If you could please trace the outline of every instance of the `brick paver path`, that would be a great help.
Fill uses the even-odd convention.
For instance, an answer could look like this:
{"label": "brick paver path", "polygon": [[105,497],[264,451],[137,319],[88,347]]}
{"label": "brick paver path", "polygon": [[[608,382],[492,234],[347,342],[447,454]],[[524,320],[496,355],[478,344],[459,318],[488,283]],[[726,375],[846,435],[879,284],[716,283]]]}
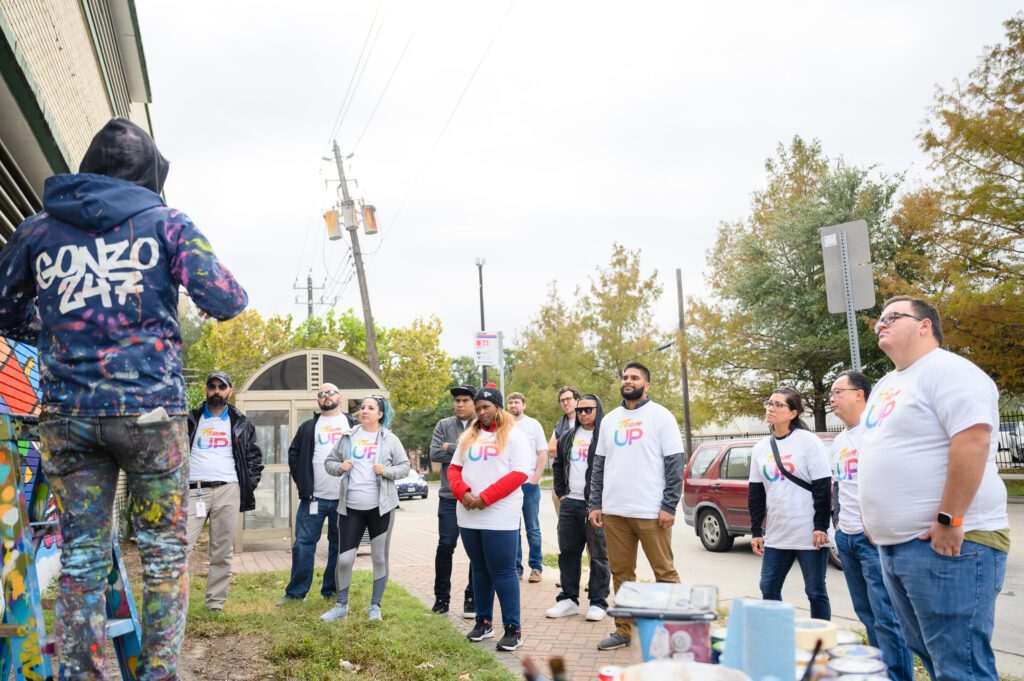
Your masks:
{"label": "brick paver path", "polygon": [[[595,623],[586,621],[583,616],[549,619],[544,616],[544,611],[554,605],[558,590],[555,586],[559,575],[557,569],[545,567],[543,581],[535,584],[521,582],[521,617],[525,645],[514,653],[496,652],[494,645],[501,634],[499,605],[495,599],[495,637],[476,644],[496,655],[518,678],[522,675],[521,659],[528,656],[540,662],[545,673],[549,675],[548,658],[561,655],[577,681],[595,680],[599,667],[611,664],[625,665],[631,663],[634,651],[630,648],[602,653],[596,649],[596,643],[614,629],[611,618]],[[401,512],[396,520],[390,555],[390,576],[429,607],[433,604],[434,558],[437,539],[436,516],[417,511]],[[290,549],[249,550],[234,557],[234,572],[256,572],[290,570]],[[461,619],[461,595],[465,587],[469,562],[460,544],[455,554],[452,582],[452,612],[446,617],[459,629],[467,633],[473,621]],[[324,568],[327,558],[327,542],[325,537],[318,546],[316,565]],[[357,557],[355,569],[371,570],[368,550]],[[557,553],[553,532],[544,534],[544,551],[550,553]],[[585,612],[587,605],[584,592],[581,610]],[[319,584],[313,583],[311,593],[318,592]],[[587,574],[584,570],[582,585],[586,584]],[[383,606],[386,623],[387,607],[386,600]]]}

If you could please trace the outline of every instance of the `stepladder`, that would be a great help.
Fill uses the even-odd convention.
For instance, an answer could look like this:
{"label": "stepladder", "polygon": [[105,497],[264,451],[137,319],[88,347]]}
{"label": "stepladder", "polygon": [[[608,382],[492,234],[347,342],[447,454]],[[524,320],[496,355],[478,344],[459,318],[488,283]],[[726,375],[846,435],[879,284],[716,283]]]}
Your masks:
{"label": "stepladder", "polygon": [[[41,465],[38,449],[37,421],[35,417],[0,414],[0,546],[2,594],[0,601],[0,681],[17,680],[45,680],[54,678],[52,657],[57,652],[54,640],[48,638],[42,593],[46,576],[55,573],[61,547],[59,512]],[[106,638],[113,645],[122,681],[136,681],[135,671],[141,651],[141,627],[124,562],[116,538],[111,547],[112,568],[107,579],[106,612]]]}

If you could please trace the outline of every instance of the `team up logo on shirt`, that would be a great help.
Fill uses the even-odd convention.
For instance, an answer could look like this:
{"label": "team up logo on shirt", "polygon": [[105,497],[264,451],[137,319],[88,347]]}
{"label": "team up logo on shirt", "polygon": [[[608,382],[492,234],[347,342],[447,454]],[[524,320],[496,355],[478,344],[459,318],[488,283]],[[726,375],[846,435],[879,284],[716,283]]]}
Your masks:
{"label": "team up logo on shirt", "polygon": [[872,429],[881,426],[883,422],[894,410],[896,406],[896,397],[902,392],[898,389],[890,389],[881,393],[877,399],[873,399],[872,403],[867,412],[865,420],[865,424],[868,429]]}
{"label": "team up logo on shirt", "polygon": [[643,437],[643,421],[628,419],[624,419],[619,421],[614,432],[613,439],[616,446],[625,446],[630,445]]}
{"label": "team up logo on shirt", "polygon": [[[769,483],[774,483],[780,481],[785,477],[783,472],[777,466],[773,458],[765,461],[762,467],[762,474],[764,479]],[[795,474],[795,466],[792,462],[792,455],[779,453],[784,469],[791,474]]]}
{"label": "team up logo on shirt", "polygon": [[196,446],[200,449],[210,449],[214,448],[225,447],[229,445],[228,435],[227,431],[213,427],[208,427],[200,430],[196,442]]}
{"label": "team up logo on shirt", "polygon": [[467,459],[471,461],[482,461],[486,462],[489,458],[495,458],[500,457],[501,452],[496,444],[492,443],[475,443],[469,447],[467,454]]}
{"label": "team up logo on shirt", "polygon": [[378,443],[374,440],[359,439],[353,446],[351,450],[351,458],[358,460],[373,460],[378,452]]}
{"label": "team up logo on shirt", "polygon": [[575,439],[572,448],[569,453],[569,462],[575,462],[577,461],[586,463],[588,459],[590,442],[583,439]]}
{"label": "team up logo on shirt", "polygon": [[343,427],[335,426],[325,426],[317,430],[317,440],[318,444],[325,445],[330,444],[332,445],[339,441],[346,431]]}
{"label": "team up logo on shirt", "polygon": [[84,307],[88,299],[97,297],[104,308],[112,308],[111,292],[115,293],[119,305],[124,305],[128,296],[135,296],[143,292],[142,272],[156,266],[160,258],[160,248],[155,238],[143,237],[133,241],[125,240],[108,244],[101,236],[95,239],[95,256],[87,245],[65,245],[58,250],[55,257],[46,252],[40,253],[35,264],[37,285],[42,289],[47,289],[59,280],[58,291],[61,295],[60,312],[64,313]]}
{"label": "team up logo on shirt", "polygon": [[839,481],[852,481],[857,478],[858,464],[858,450],[843,448],[838,454],[836,465],[836,479]]}

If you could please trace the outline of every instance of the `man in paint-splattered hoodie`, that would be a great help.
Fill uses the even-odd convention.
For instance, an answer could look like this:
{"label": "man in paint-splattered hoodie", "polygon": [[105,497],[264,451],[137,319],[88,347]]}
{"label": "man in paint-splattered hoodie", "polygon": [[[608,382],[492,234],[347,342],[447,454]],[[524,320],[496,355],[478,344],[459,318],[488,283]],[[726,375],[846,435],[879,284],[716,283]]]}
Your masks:
{"label": "man in paint-splattered hoodie", "polygon": [[143,651],[135,671],[139,680],[177,679],[176,664],[183,638],[187,600],[185,518],[188,452],[185,398],[177,308],[179,287],[184,287],[200,310],[219,320],[231,319],[245,308],[248,296],[214,255],[208,241],[182,212],[166,207],[160,195],[169,165],[146,132],[126,119],[114,118],[94,137],[77,174],[55,175],[45,181],[44,211],[24,221],[0,253],[0,335],[38,344],[41,367],[42,414],[40,428],[44,470],[60,508],[63,549],[56,622],[62,678],[104,678],[106,578],[110,568],[113,499],[119,468],[126,472],[133,502],[132,520],[144,568]]}

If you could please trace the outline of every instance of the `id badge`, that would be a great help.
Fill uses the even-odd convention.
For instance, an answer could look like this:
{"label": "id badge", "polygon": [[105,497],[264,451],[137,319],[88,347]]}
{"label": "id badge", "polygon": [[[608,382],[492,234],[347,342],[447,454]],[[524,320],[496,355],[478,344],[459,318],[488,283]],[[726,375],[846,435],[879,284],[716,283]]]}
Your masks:
{"label": "id badge", "polygon": [[205,501],[199,499],[195,504],[195,516],[198,518],[207,518],[207,507]]}
{"label": "id badge", "polygon": [[309,515],[319,515],[318,505],[318,501],[312,501],[309,505],[309,512],[308,510]]}

